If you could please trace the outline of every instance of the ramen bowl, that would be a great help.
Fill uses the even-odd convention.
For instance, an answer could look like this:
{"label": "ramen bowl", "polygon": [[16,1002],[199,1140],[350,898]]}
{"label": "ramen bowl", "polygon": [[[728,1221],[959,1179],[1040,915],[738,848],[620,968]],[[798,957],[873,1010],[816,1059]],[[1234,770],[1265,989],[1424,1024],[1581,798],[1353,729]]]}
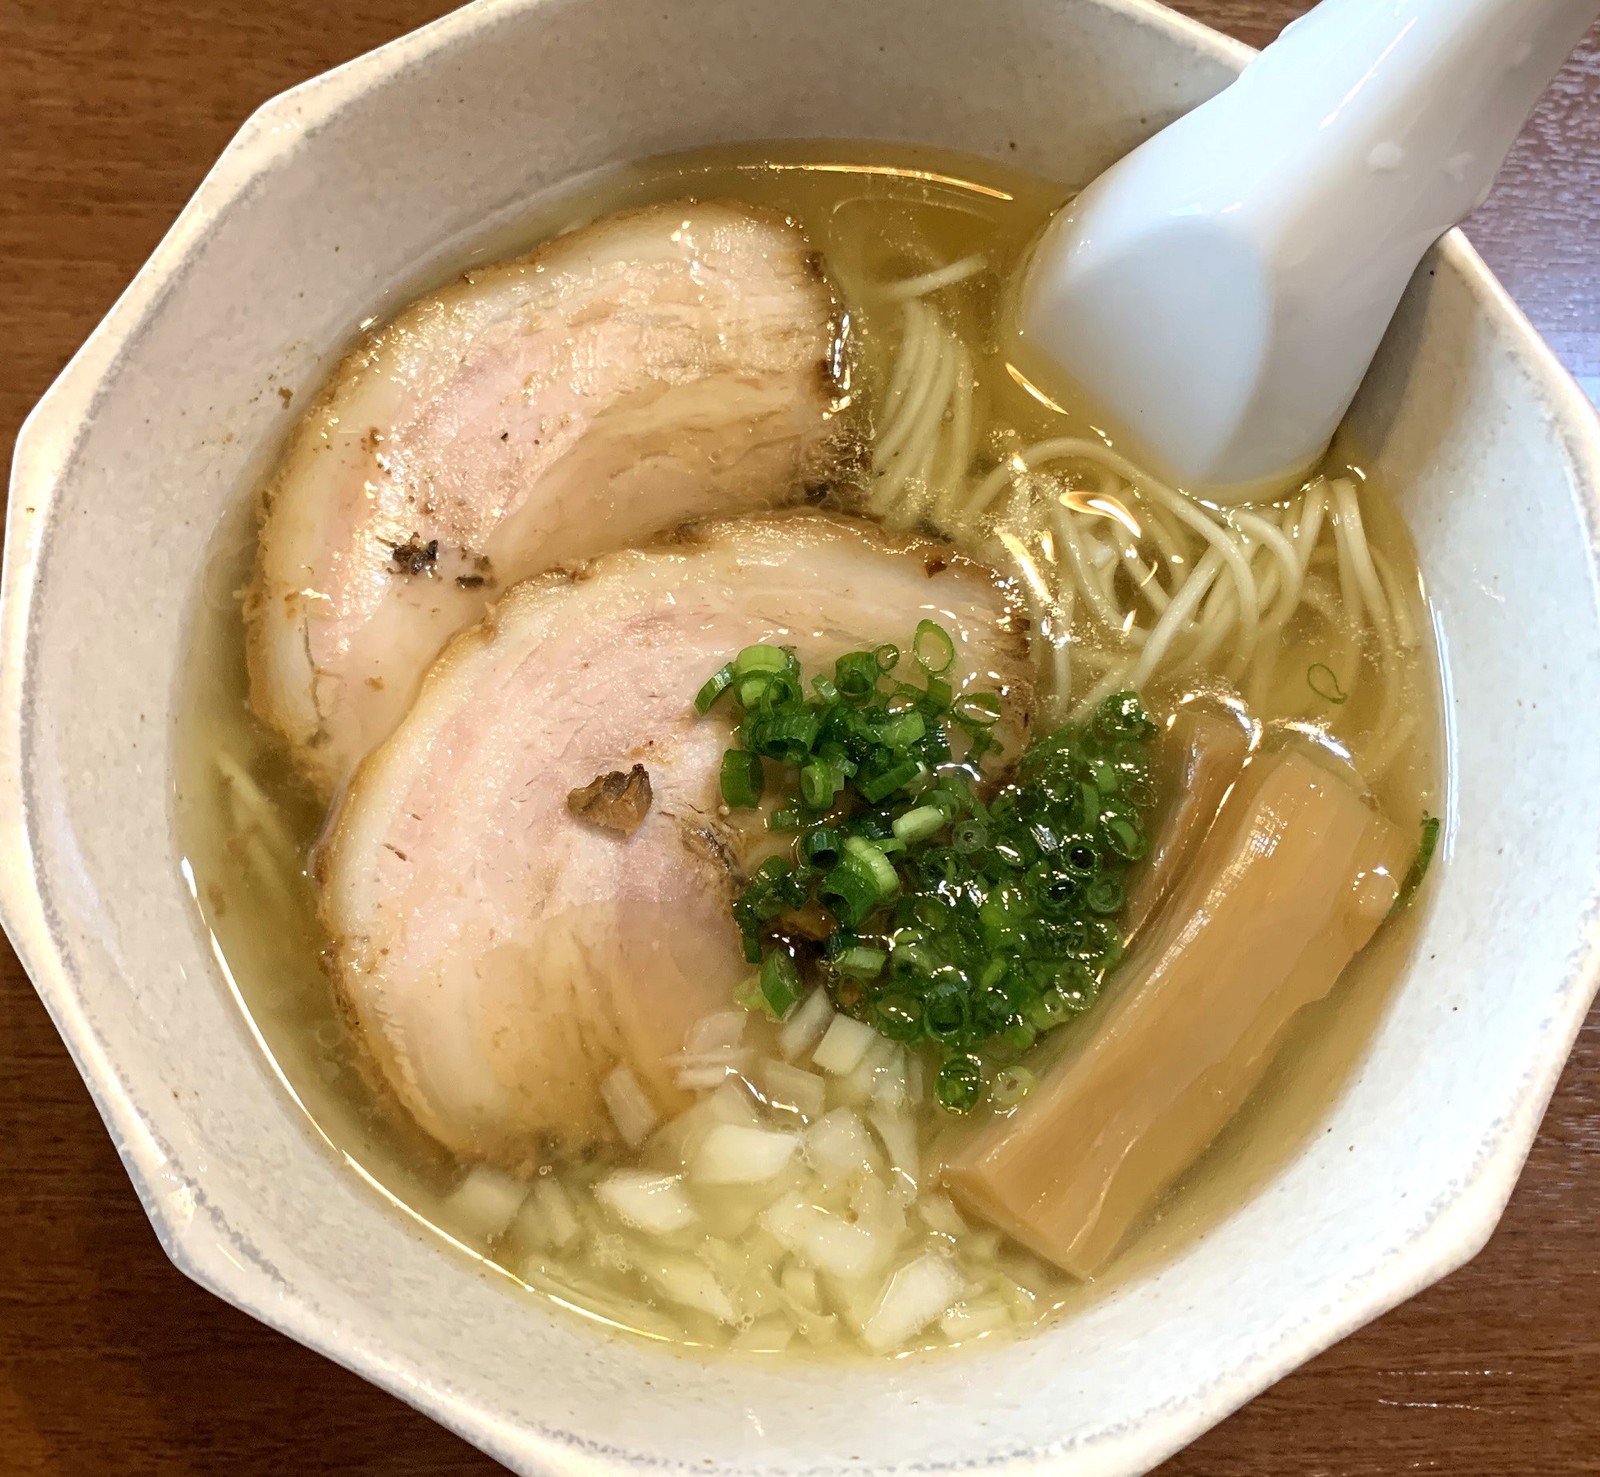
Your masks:
{"label": "ramen bowl", "polygon": [[1075,184],[1226,83],[1249,52],[1145,0],[661,0],[487,0],[268,103],[242,130],[156,253],[31,417],[16,449],[0,606],[0,765],[18,780],[0,796],[0,895],[6,927],[91,1089],[162,1243],[180,1269],[233,1304],[388,1389],[519,1472],[1062,1472],[1111,1475],[1146,1470],[1301,1362],[1471,1258],[1494,1228],[1596,985],[1600,845],[1600,684],[1581,679],[1600,670],[1600,428],[1587,404],[1459,235],[1442,242],[1420,269],[1351,416],[1355,437],[1398,498],[1418,545],[1444,659],[1450,782],[1445,855],[1406,970],[1318,1121],[1203,1229],[1030,1336],[989,1349],[863,1365],[698,1358],[622,1337],[524,1295],[401,1212],[323,1141],[272,1068],[198,922],[175,838],[170,784],[187,619],[214,529],[260,472],[351,329],[471,241],[573,177],[692,145],[780,138],[884,139],[966,150]]}

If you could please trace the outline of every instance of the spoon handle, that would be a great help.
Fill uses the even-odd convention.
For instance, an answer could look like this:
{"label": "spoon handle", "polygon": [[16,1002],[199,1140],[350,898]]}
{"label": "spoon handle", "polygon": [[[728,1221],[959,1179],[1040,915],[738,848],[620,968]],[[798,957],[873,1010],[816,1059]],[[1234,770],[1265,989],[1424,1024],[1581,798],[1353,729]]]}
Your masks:
{"label": "spoon handle", "polygon": [[1033,254],[1019,297],[1022,369],[1048,389],[1052,373],[1072,384],[1157,472],[1226,502],[1266,495],[1297,479],[1320,457],[1358,387],[1411,275],[1429,245],[1482,201],[1530,110],[1600,11],[1600,0],[1323,0],[1254,60],[1229,88],[1160,133],[1096,180],[1050,226]]}

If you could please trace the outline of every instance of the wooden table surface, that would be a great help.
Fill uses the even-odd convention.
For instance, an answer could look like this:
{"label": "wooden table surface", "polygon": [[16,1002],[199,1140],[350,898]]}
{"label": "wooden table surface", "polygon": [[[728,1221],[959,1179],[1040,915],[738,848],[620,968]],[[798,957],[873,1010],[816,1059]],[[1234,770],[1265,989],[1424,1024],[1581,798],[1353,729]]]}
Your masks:
{"label": "wooden table surface", "polygon": [[[14,957],[0,939],[0,1474],[469,1474],[499,1469],[421,1416],[198,1290],[165,1261],[77,1075]],[[8,448],[24,415],[141,264],[242,119],[267,96],[429,20],[449,7],[440,0],[273,0],[0,0],[0,435]],[[1582,1033],[1501,1229],[1476,1262],[1286,1379],[1165,1466],[1162,1477],[1320,1474],[1367,1477],[1423,1470],[1458,1477],[1600,1473],[1600,1011]],[[1600,31],[1561,77],[1518,146],[1501,185],[1468,230],[1504,282],[1592,396],[1600,396]],[[1306,7],[1304,0],[1189,0],[1179,8],[1259,45]]]}

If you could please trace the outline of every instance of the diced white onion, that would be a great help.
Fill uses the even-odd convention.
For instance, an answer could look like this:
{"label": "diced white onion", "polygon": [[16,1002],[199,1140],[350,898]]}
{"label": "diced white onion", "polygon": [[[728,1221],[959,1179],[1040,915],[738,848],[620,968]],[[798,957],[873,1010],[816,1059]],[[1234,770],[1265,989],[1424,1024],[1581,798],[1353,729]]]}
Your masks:
{"label": "diced white onion", "polygon": [[940,1234],[960,1239],[968,1234],[969,1228],[952,1201],[945,1194],[930,1194],[921,1197],[917,1203],[917,1213],[930,1229]]}
{"label": "diced white onion", "polygon": [[679,1070],[673,1080],[680,1091],[689,1092],[698,1092],[707,1091],[718,1086],[733,1073],[731,1068],[723,1066],[712,1068],[687,1068]]}
{"label": "diced white onion", "polygon": [[732,1051],[680,1056],[674,1059],[676,1084],[681,1091],[708,1091],[718,1087],[729,1078],[737,1076],[749,1068],[753,1054],[747,1050]]}
{"label": "diced white onion", "polygon": [[[824,991],[814,991],[777,1027],[751,1026],[748,1012],[718,1012],[697,1022],[668,1069],[698,1093],[691,1106],[664,1123],[636,1071],[621,1063],[602,1082],[603,1099],[621,1138],[634,1148],[649,1142],[649,1164],[681,1171],[613,1170],[593,1185],[547,1175],[534,1180],[529,1194],[511,1177],[485,1167],[472,1171],[447,1203],[446,1225],[470,1225],[477,1240],[508,1236],[535,1281],[561,1269],[581,1243],[584,1260],[605,1279],[629,1272],[649,1284],[656,1304],[616,1315],[641,1326],[650,1316],[669,1333],[690,1310],[725,1326],[730,1348],[774,1353],[797,1341],[813,1346],[852,1344],[883,1354],[914,1344],[931,1332],[953,1344],[1035,1321],[1054,1298],[1049,1275],[1030,1259],[1003,1251],[999,1234],[969,1221],[923,1167],[919,1103],[928,1085],[923,1058],[833,1010]],[[767,1055],[775,1035],[784,1055]]]}
{"label": "diced white onion", "polygon": [[908,1099],[906,1053],[897,1049],[892,1052],[888,1060],[878,1067],[874,1073],[871,1094],[874,1101],[886,1109],[897,1110],[904,1106]]}
{"label": "diced white onion", "polygon": [[937,1253],[926,1253],[897,1271],[891,1279],[878,1306],[862,1330],[862,1340],[872,1351],[882,1353],[900,1346],[943,1315],[962,1293],[962,1280],[947,1257]]}
{"label": "diced white onion", "polygon": [[868,1174],[858,1182],[850,1198],[850,1204],[856,1223],[888,1242],[897,1243],[906,1231],[907,1225],[904,1208],[883,1178],[875,1174]]}
{"label": "diced white onion", "polygon": [[791,1264],[785,1267],[780,1284],[783,1295],[798,1308],[809,1312],[820,1311],[820,1304],[816,1276],[810,1269]]}
{"label": "diced white onion", "polygon": [[819,988],[814,990],[785,1020],[778,1033],[779,1051],[786,1060],[793,1061],[809,1050],[822,1038],[835,1015],[825,990]]}
{"label": "diced white onion", "polygon": [[558,1180],[548,1175],[536,1180],[532,1193],[532,1202],[538,1211],[545,1235],[553,1247],[560,1250],[578,1238],[580,1226],[570,1195]]}
{"label": "diced white onion", "polygon": [[647,1264],[644,1269],[652,1283],[669,1299],[683,1306],[702,1311],[723,1324],[734,1324],[740,1316],[732,1301],[709,1268],[688,1257],[673,1257]]}
{"label": "diced white onion", "polygon": [[900,1048],[873,1031],[871,1040],[861,1058],[853,1068],[836,1082],[835,1091],[840,1100],[858,1106],[864,1106],[875,1098],[880,1084],[900,1054]]}
{"label": "diced white onion", "polygon": [[997,1280],[996,1285],[1001,1298],[1009,1308],[1014,1320],[1025,1324],[1033,1322],[1037,1318],[1039,1310],[1038,1301],[1033,1293],[1008,1277],[1000,1276]]}
{"label": "diced white onion", "polygon": [[848,1108],[837,1108],[809,1125],[805,1137],[807,1158],[825,1186],[835,1184],[859,1174],[870,1173],[874,1167],[874,1152],[869,1134],[857,1115]]}
{"label": "diced white onion", "polygon": [[966,1254],[985,1261],[993,1260],[998,1253],[1002,1239],[999,1232],[991,1230],[981,1230],[970,1233],[963,1249]]}
{"label": "diced white onion", "polygon": [[596,1198],[608,1209],[629,1225],[652,1234],[666,1234],[692,1224],[697,1218],[697,1213],[678,1176],[638,1170],[618,1170],[598,1182],[595,1187]]}
{"label": "diced white onion", "polygon": [[601,1083],[602,1097],[622,1139],[631,1148],[639,1147],[659,1122],[661,1117],[635,1074],[626,1063],[620,1063]]}
{"label": "diced white onion", "polygon": [[892,1253],[871,1231],[821,1210],[796,1194],[781,1198],[763,1214],[762,1224],[810,1268],[853,1281],[873,1274]]}
{"label": "diced white onion", "polygon": [[813,1063],[827,1073],[842,1076],[852,1071],[860,1062],[873,1042],[880,1039],[871,1026],[836,1014],[813,1054]]}
{"label": "diced white onion", "polygon": [[787,1250],[794,1250],[803,1238],[811,1207],[803,1195],[797,1191],[792,1191],[772,1203],[760,1217],[762,1227]]}
{"label": "diced white onion", "polygon": [[867,1119],[883,1144],[892,1169],[916,1187],[920,1173],[918,1144],[915,1124],[908,1114],[892,1111],[882,1106],[875,1106],[867,1113]]}
{"label": "diced white onion", "polygon": [[741,1044],[748,1019],[747,1013],[741,1009],[713,1013],[703,1017],[691,1027],[685,1039],[684,1051],[686,1055],[694,1055],[730,1051]]}
{"label": "diced white onion", "polygon": [[690,1178],[698,1183],[723,1186],[757,1184],[773,1178],[789,1163],[800,1143],[799,1134],[730,1124],[718,1124],[710,1130],[700,1145],[689,1171]]}
{"label": "diced white onion", "polygon": [[764,1058],[757,1070],[757,1085],[770,1105],[796,1113],[807,1121],[821,1116],[826,1106],[826,1081],[817,1074],[783,1061]]}
{"label": "diced white onion", "polygon": [[731,1048],[699,1053],[680,1053],[670,1059],[673,1066],[682,1069],[719,1066],[741,1070],[749,1067],[753,1060],[753,1052],[748,1048]]}
{"label": "diced white onion", "polygon": [[947,1311],[940,1320],[941,1331],[953,1343],[959,1342],[1007,1327],[1013,1322],[1011,1310],[998,1297],[984,1297],[976,1300],[958,1303]]}
{"label": "diced white onion", "polygon": [[527,1184],[489,1166],[480,1164],[470,1169],[456,1189],[446,1198],[441,1207],[442,1215],[449,1229],[490,1241],[503,1233],[516,1215],[530,1190]]}
{"label": "diced white onion", "polygon": [[719,1123],[734,1123],[755,1127],[760,1121],[749,1093],[741,1081],[735,1079],[727,1081],[700,1106],[708,1120]]}

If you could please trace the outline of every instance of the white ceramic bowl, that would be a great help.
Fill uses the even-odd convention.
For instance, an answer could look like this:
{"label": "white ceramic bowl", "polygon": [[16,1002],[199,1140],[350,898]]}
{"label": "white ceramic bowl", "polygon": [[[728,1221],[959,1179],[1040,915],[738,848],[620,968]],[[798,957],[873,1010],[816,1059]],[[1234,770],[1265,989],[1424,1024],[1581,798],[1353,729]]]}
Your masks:
{"label": "white ceramic bowl", "polygon": [[566,177],[607,164],[712,141],[829,135],[929,141],[1079,181],[1227,80],[1245,50],[1140,0],[488,0],[273,101],[247,124],[144,270],[27,423],[15,459],[0,617],[0,773],[0,888],[6,926],[98,1102],[151,1218],[176,1265],[221,1296],[384,1386],[522,1472],[1135,1472],[1155,1463],[1303,1360],[1472,1256],[1494,1226],[1595,986],[1600,886],[1600,633],[1596,562],[1600,437],[1591,411],[1464,243],[1452,237],[1418,275],[1355,414],[1416,534],[1449,663],[1453,842],[1412,968],[1320,1131],[1212,1232],[1071,1320],[992,1353],[860,1368],[696,1361],[611,1338],[506,1292],[386,1206],[313,1135],[273,1078],[205,946],[178,870],[169,797],[174,702],[186,617],[209,534],[288,423],[278,390],[307,391],[356,321],[446,248]]}

